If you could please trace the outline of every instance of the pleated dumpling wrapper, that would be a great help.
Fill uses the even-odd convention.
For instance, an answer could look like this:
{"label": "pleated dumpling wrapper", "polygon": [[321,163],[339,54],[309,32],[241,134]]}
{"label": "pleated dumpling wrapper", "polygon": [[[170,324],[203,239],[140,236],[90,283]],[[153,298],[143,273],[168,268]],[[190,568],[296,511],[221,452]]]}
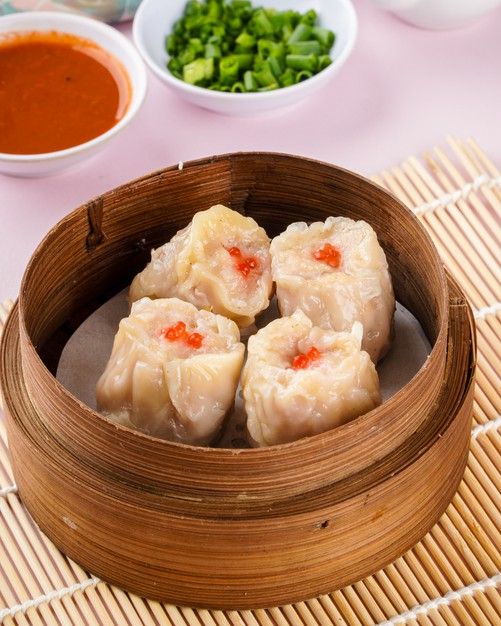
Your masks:
{"label": "pleated dumpling wrapper", "polygon": [[391,279],[385,254],[372,227],[365,222],[342,217],[330,217],[324,222],[316,222],[309,225],[303,222],[291,224],[283,233],[273,239],[271,244],[272,274],[276,284],[278,304],[282,315],[291,315],[298,307],[319,327],[348,332],[356,321],[361,322],[364,330],[362,346],[375,363],[386,354],[391,342],[395,301]]}
{"label": "pleated dumpling wrapper", "polygon": [[378,376],[374,365],[366,351],[361,351],[362,325],[357,321],[350,332],[340,332],[322,329],[314,325],[305,314],[298,309],[292,316],[276,319],[248,339],[248,356],[242,375],[242,387],[247,419],[247,428],[252,445],[267,446],[289,442],[326,431],[351,420],[373,409],[381,403]]}
{"label": "pleated dumpling wrapper", "polygon": [[142,272],[137,275],[131,285],[129,296],[131,303],[144,296],[153,298],[166,297],[178,297],[197,306],[225,316],[233,320],[243,329],[254,322],[255,316],[268,307],[272,286],[269,246],[270,241],[265,231],[252,219],[221,205],[217,205],[207,210],[196,213],[188,226],[176,234],[170,241],[152,252],[151,261]]}
{"label": "pleated dumpling wrapper", "polygon": [[116,421],[157,437],[195,445],[207,445],[217,437],[225,417],[232,408],[244,357],[244,346],[240,341],[239,329],[233,321],[204,310],[199,311],[195,306],[175,298],[154,300],[143,298],[133,304],[130,316],[121,320],[108,364],[97,384],[96,392],[98,409]]}

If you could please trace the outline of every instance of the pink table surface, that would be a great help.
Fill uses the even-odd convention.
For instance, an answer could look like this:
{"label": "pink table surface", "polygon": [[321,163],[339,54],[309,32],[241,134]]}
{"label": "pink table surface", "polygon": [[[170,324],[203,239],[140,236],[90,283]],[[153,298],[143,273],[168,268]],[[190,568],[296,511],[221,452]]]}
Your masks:
{"label": "pink table surface", "polygon": [[[157,168],[204,156],[239,150],[264,150],[288,152],[328,161],[369,175],[443,141],[446,133],[461,137],[474,136],[495,161],[501,162],[501,10],[462,30],[435,32],[416,29],[373,7],[368,0],[354,0],[360,23],[358,43],[350,59],[327,87],[294,109],[252,118],[234,118],[222,116],[188,105],[151,75],[147,97],[142,109],[131,125],[98,155],[75,170],[48,178],[27,180],[0,176],[0,300],[16,296],[24,268],[33,250],[49,228],[67,213],[91,197]],[[130,24],[119,28],[130,36]]]}

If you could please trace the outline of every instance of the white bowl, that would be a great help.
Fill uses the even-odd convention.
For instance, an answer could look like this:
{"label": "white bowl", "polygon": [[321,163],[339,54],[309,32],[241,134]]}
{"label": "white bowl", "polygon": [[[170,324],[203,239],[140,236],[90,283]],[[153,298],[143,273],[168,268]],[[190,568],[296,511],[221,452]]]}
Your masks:
{"label": "white bowl", "polygon": [[143,58],[149,67],[159,79],[177,91],[180,96],[192,103],[217,112],[232,115],[246,115],[291,105],[308,96],[328,82],[344,63],[352,50],[357,35],[357,19],[351,0],[261,0],[252,2],[257,6],[273,7],[280,10],[293,9],[304,12],[312,8],[317,11],[321,25],[334,31],[337,37],[331,53],[332,63],[318,74],[307,80],[298,84],[273,91],[254,93],[231,93],[214,91],[186,83],[172,75],[166,66],[168,58],[165,48],[165,38],[172,30],[174,23],[181,17],[187,0],[143,0],[135,16],[133,26],[133,35],[134,41]]}
{"label": "white bowl", "polygon": [[501,5],[501,0],[383,0],[373,0],[371,1],[386,9],[391,11],[400,18],[418,27],[430,29],[442,29],[457,28],[465,25]]}
{"label": "white bowl", "polygon": [[35,177],[53,174],[91,156],[104,147],[105,143],[127,126],[139,109],[145,97],[147,81],[146,71],[143,62],[134,47],[123,35],[113,28],[93,19],[77,15],[55,12],[27,12],[1,17],[0,22],[0,34],[8,32],[39,31],[56,31],[76,35],[94,42],[110,53],[121,62],[128,74],[131,87],[131,98],[126,113],[117,124],[104,133],[91,140],[67,149],[46,153],[27,155],[20,154],[0,153],[0,172],[16,176]]}

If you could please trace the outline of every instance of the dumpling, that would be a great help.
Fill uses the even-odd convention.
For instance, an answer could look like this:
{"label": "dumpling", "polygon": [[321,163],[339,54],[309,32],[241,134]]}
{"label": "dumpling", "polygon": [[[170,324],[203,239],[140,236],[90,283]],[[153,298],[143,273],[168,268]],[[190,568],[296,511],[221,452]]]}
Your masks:
{"label": "dumpling", "polygon": [[247,428],[253,445],[265,446],[289,442],[325,431],[351,420],[371,410],[381,403],[378,376],[375,367],[368,354],[361,350],[362,325],[355,321],[351,332],[338,332],[319,328],[301,311],[297,310],[292,316],[276,319],[248,339],[248,357],[242,375],[242,388],[247,420]]}
{"label": "dumpling", "polygon": [[317,222],[308,225],[302,222],[291,224],[284,232],[272,240],[271,247],[273,280],[275,280],[278,303],[282,315],[291,315],[298,307],[317,325],[323,328],[349,332],[355,322],[361,322],[364,329],[362,347],[376,363],[389,349],[391,340],[395,302],[390,275],[385,255],[371,226],[365,222],[342,217],[328,217],[325,223]]}
{"label": "dumpling", "polygon": [[113,419],[154,436],[195,445],[207,445],[216,438],[226,415],[232,408],[244,357],[244,346],[240,341],[239,329],[233,321],[207,311],[198,311],[195,306],[175,298],[154,300],[143,298],[133,304],[130,316],[121,320],[108,364],[97,384],[96,393],[98,409]]}
{"label": "dumpling", "polygon": [[136,276],[130,288],[129,297],[131,303],[144,296],[155,298],[174,296],[189,302],[198,307],[210,310],[234,320],[242,329],[253,323],[256,315],[267,308],[272,289],[271,262],[269,251],[270,241],[264,230],[252,219],[221,205],[217,205],[205,211],[198,212],[187,227],[180,231],[167,243],[152,252],[151,261],[143,271]]}

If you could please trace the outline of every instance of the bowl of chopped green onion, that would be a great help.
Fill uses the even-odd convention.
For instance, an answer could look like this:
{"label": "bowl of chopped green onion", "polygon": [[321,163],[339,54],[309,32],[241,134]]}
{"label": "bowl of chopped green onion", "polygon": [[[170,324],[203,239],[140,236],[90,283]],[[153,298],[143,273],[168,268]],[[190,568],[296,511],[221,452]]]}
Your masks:
{"label": "bowl of chopped green onion", "polygon": [[310,95],[327,83],[347,59],[353,47],[357,32],[357,18],[350,0],[262,0],[262,5],[253,0],[143,0],[135,17],[133,27],[134,42],[148,66],[159,79],[174,89],[187,101],[220,113],[234,115],[247,115],[291,105]]}

